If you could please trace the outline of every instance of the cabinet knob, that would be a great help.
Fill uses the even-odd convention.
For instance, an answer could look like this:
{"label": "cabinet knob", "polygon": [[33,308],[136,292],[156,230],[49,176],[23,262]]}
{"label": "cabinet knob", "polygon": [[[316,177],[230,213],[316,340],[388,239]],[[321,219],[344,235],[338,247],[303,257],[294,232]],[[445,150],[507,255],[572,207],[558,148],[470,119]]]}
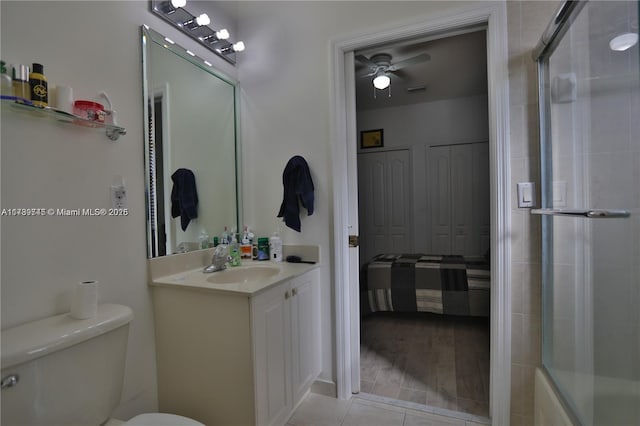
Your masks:
{"label": "cabinet knob", "polygon": [[291,292],[287,291],[285,293],[285,299],[289,299],[290,297],[290,293]]}
{"label": "cabinet knob", "polygon": [[298,292],[297,288],[293,288],[292,291],[292,296],[296,296]]}

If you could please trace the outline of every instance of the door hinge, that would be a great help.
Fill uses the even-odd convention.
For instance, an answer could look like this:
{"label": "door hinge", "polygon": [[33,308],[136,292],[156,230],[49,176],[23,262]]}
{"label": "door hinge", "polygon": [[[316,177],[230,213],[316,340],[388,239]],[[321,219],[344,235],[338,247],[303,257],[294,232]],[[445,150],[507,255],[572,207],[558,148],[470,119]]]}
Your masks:
{"label": "door hinge", "polygon": [[358,247],[359,245],[359,236],[357,235],[349,235],[348,239],[349,241],[349,247]]}

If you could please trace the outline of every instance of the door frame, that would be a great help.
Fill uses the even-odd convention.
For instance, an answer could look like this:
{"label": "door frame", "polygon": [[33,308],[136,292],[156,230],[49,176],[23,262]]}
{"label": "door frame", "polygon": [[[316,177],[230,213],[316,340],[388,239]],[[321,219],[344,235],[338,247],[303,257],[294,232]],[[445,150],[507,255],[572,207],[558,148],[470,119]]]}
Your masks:
{"label": "door frame", "polygon": [[356,140],[354,51],[380,44],[424,36],[449,33],[462,28],[480,25],[486,26],[489,123],[491,233],[491,266],[492,280],[491,297],[490,414],[493,424],[510,424],[511,369],[511,291],[509,285],[511,274],[511,224],[509,130],[509,90],[506,2],[489,2],[465,6],[430,15],[421,21],[381,28],[367,33],[334,40],[331,44],[332,76],[331,123],[333,178],[333,239],[335,334],[335,374],[338,399],[349,399],[354,389],[353,382],[359,380],[359,337],[358,265],[357,248],[348,248],[348,237],[357,227],[357,205]]}

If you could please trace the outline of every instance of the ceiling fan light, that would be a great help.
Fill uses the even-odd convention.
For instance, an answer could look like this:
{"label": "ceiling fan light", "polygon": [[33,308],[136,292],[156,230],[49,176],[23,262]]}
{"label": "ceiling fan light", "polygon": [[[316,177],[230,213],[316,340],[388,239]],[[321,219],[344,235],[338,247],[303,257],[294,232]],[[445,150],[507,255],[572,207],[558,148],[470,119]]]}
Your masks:
{"label": "ceiling fan light", "polygon": [[615,37],[610,41],[609,45],[611,50],[618,51],[624,51],[634,46],[638,41],[638,33],[624,33]]}
{"label": "ceiling fan light", "polygon": [[385,74],[381,74],[376,76],[373,80],[373,84],[375,88],[381,90],[387,88],[390,84],[390,77]]}

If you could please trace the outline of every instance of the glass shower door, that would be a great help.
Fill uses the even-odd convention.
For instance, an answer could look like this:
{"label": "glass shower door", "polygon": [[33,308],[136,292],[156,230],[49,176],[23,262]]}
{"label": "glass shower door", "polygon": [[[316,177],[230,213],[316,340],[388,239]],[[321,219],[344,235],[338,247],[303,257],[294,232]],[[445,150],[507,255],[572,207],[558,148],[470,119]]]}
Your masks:
{"label": "glass shower door", "polygon": [[594,1],[565,5],[563,23],[539,55],[542,180],[542,207],[532,213],[541,214],[543,233],[543,364],[567,406],[581,425],[640,425],[640,81],[637,1],[607,2]]}

